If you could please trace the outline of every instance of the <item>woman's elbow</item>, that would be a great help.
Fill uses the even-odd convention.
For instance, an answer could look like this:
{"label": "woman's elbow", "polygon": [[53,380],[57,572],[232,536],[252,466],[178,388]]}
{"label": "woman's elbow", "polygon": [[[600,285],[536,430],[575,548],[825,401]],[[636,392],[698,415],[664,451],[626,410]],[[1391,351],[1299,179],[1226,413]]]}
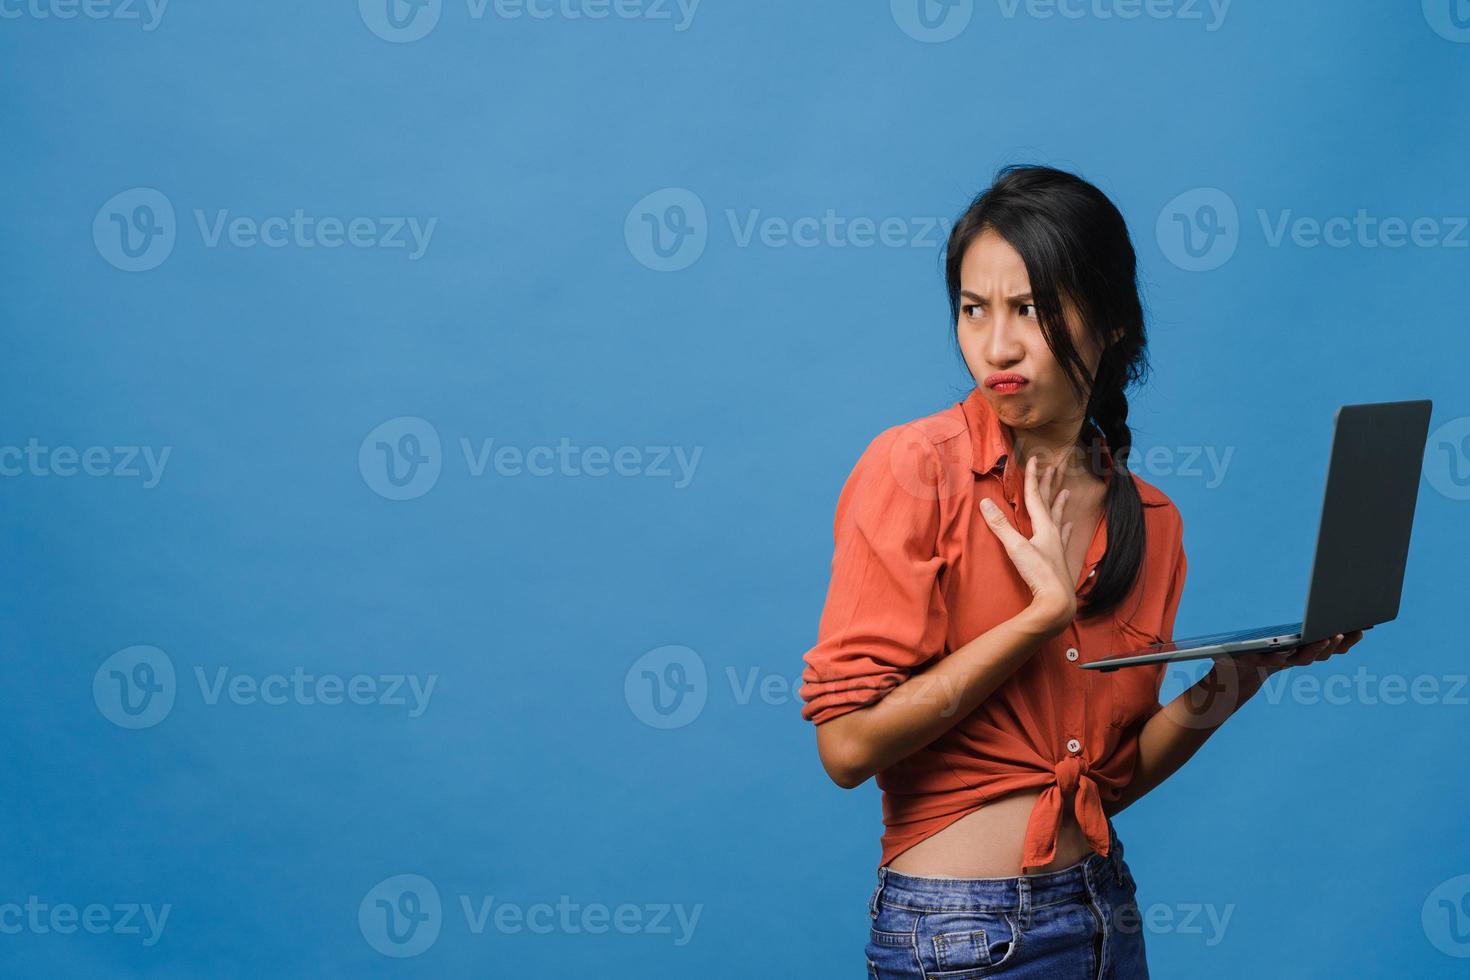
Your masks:
{"label": "woman's elbow", "polygon": [[835,784],[843,789],[852,789],[863,784],[872,775],[860,742],[855,736],[851,714],[832,719],[817,726],[818,753],[825,770]]}

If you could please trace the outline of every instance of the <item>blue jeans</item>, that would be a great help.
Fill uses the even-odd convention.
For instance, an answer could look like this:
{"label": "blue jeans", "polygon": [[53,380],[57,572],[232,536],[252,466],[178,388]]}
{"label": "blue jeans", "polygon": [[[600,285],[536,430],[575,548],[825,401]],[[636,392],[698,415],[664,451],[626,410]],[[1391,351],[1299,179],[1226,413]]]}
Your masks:
{"label": "blue jeans", "polygon": [[1080,862],[1058,871],[1002,878],[959,878],[904,875],[882,866],[870,901],[871,933],[866,949],[868,976],[874,980],[956,980],[994,976],[1054,980],[1146,980],[1148,973],[1134,879],[1123,857],[1123,849],[1110,822],[1110,856],[1091,853]]}

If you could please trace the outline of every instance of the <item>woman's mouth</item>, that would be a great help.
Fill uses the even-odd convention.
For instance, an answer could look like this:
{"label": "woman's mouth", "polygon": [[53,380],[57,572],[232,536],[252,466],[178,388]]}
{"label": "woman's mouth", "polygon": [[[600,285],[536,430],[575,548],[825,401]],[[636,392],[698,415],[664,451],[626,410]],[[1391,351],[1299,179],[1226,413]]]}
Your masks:
{"label": "woman's mouth", "polygon": [[985,386],[1000,394],[1011,393],[1018,391],[1028,383],[1028,379],[1012,372],[999,372],[987,376],[984,380]]}

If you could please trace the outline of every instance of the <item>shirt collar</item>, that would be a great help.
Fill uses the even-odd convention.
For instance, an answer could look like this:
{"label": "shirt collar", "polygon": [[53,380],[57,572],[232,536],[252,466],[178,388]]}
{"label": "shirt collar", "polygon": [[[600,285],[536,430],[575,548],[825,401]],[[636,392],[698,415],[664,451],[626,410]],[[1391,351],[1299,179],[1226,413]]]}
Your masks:
{"label": "shirt collar", "polygon": [[[1002,484],[1006,499],[1013,503],[1020,495],[1024,472],[1019,465],[1011,465],[1013,442],[1006,428],[995,414],[978,385],[961,403],[971,442],[972,469],[977,476],[987,474],[1002,467]],[[1168,503],[1168,498],[1151,485],[1139,479],[1130,472],[1143,504],[1155,507]],[[1105,470],[1104,481],[1110,483],[1113,473],[1113,459],[1105,436],[1099,431],[1100,455]]]}

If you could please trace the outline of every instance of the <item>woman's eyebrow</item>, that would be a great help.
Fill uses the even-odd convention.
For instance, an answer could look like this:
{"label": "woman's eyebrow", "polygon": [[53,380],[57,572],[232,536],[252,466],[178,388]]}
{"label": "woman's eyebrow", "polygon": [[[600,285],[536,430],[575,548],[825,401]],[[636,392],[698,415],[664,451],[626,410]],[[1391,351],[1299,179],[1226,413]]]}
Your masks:
{"label": "woman's eyebrow", "polygon": [[[1008,297],[1008,301],[1013,303],[1018,302],[1031,302],[1035,298],[1031,292],[1026,292]],[[959,295],[981,302],[989,302],[986,299],[968,290],[961,290]]]}

